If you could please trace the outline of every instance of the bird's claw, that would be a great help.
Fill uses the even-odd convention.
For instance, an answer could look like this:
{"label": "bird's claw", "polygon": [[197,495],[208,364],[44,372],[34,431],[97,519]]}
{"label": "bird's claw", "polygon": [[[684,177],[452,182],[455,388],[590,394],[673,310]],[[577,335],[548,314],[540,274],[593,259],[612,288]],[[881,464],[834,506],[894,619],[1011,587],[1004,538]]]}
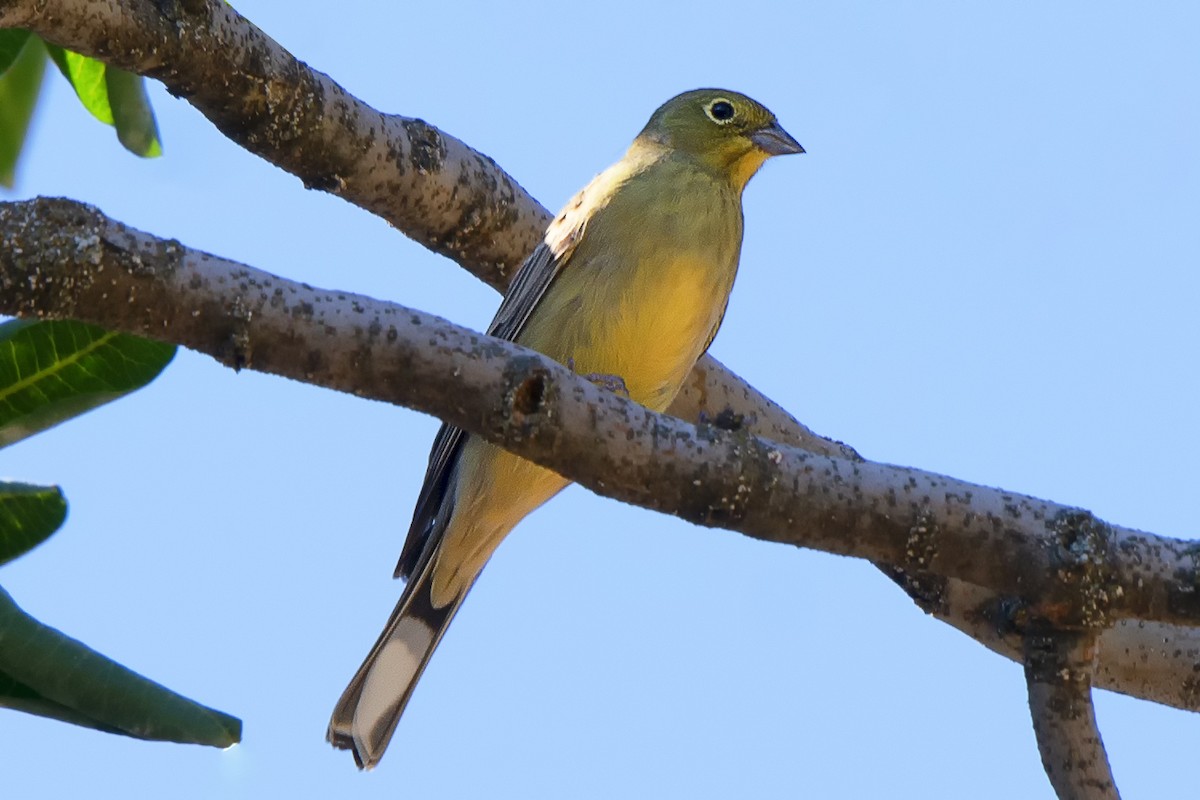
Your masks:
{"label": "bird's claw", "polygon": [[[630,399],[630,392],[623,378],[618,375],[602,373],[589,373],[582,376],[587,380],[607,390],[624,396]],[[575,361],[573,357],[569,357],[566,362],[567,368],[575,372]]]}
{"label": "bird's claw", "polygon": [[614,393],[630,398],[630,392],[623,378],[617,375],[597,373],[590,373],[582,377],[593,383]]}

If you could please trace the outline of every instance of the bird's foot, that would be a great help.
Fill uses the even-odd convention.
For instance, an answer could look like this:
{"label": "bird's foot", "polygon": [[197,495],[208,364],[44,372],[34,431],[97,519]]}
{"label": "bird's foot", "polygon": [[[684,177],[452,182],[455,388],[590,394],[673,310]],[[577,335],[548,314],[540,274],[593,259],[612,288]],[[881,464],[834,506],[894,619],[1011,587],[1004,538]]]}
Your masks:
{"label": "bird's foot", "polygon": [[623,378],[617,375],[598,373],[589,373],[583,376],[583,377],[593,383],[614,393],[623,395],[628,398],[630,397],[630,392]]}
{"label": "bird's foot", "polygon": [[[623,395],[628,398],[630,397],[630,392],[623,378],[618,375],[602,373],[589,373],[581,376],[587,380],[609,391]],[[570,370],[575,371],[575,361],[573,357],[567,359],[566,365]]]}

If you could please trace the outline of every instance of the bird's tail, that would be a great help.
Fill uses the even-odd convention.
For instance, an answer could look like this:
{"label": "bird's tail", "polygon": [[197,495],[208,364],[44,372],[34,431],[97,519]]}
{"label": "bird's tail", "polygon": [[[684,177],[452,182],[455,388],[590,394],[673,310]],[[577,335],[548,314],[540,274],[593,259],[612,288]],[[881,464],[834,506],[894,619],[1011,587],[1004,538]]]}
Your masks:
{"label": "bird's tail", "polygon": [[465,591],[444,607],[436,607],[431,600],[433,558],[427,558],[407,583],[400,599],[380,637],[338,701],[329,724],[327,738],[336,747],[351,750],[359,768],[371,769],[381,758],[420,676],[465,596]]}

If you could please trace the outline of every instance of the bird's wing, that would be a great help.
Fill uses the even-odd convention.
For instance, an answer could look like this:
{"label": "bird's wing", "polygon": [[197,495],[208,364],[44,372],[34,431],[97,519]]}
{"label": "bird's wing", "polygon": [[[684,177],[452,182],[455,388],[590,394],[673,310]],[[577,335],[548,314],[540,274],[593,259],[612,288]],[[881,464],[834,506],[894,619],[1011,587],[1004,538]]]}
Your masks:
{"label": "bird's wing", "polygon": [[[580,192],[548,228],[546,236],[518,270],[487,332],[491,336],[510,341],[516,339],[539,302],[568,261],[583,231],[587,215],[583,210],[589,186]],[[457,458],[467,434],[455,426],[443,423],[434,440],[424,482],[417,499],[412,522],[394,575],[408,579],[427,552],[431,552],[430,544],[436,543],[452,509],[446,502]]]}

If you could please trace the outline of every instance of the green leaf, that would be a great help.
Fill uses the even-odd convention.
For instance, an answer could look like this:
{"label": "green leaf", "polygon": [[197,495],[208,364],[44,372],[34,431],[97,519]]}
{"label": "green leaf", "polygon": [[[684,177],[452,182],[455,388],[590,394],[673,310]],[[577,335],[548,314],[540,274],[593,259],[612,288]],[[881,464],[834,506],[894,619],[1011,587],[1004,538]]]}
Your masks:
{"label": "green leaf", "polygon": [[6,446],[141,387],[158,375],[175,354],[173,345],[115,332],[73,321],[40,321],[11,320],[0,325],[0,447]]}
{"label": "green leaf", "polygon": [[31,35],[29,31],[21,29],[0,29],[0,74],[4,73],[16,60],[22,49]]}
{"label": "green leaf", "polygon": [[7,482],[0,482],[0,564],[5,563],[29,551],[46,539],[62,525],[67,513],[67,504],[60,488]]}
{"label": "green leaf", "polygon": [[118,68],[109,66],[106,75],[106,80],[110,105],[119,141],[130,151],[137,155],[148,158],[161,156],[162,152],[156,121],[148,99],[142,77]]}
{"label": "green leaf", "polygon": [[14,185],[16,165],[23,147],[44,75],[45,53],[40,39],[20,30],[0,30],[0,185],[10,188]]}
{"label": "green leaf", "polygon": [[21,610],[4,590],[0,588],[0,705],[138,738],[227,747],[241,740],[241,722],[237,718],[197,703],[143,677],[56,630],[39,622]]}
{"label": "green leaf", "polygon": [[72,709],[41,697],[36,691],[0,672],[0,708],[8,708],[110,733],[121,734],[120,730],[103,724],[89,718]]}
{"label": "green leaf", "polygon": [[128,150],[142,157],[158,157],[162,152],[156,121],[146,93],[142,77],[121,69],[56,46],[47,44],[49,55],[73,87],[84,106],[100,121],[115,126],[119,140]]}
{"label": "green leaf", "polygon": [[47,43],[46,47],[51,58],[74,89],[78,97],[86,109],[101,122],[111,125],[113,120],[105,77],[106,67],[104,63],[54,45]]}

